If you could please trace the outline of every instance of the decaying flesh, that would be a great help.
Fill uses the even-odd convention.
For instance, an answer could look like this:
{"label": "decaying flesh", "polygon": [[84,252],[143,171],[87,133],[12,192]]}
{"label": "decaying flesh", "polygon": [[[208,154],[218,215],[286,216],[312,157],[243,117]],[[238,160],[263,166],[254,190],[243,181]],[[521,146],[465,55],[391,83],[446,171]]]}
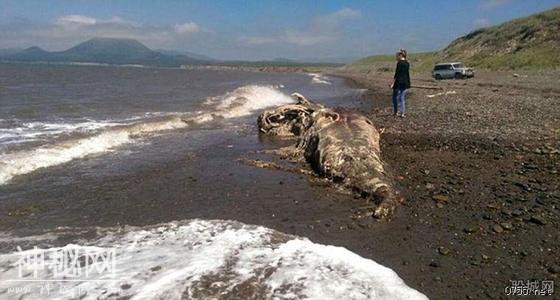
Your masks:
{"label": "decaying flesh", "polygon": [[312,117],[313,112],[323,109],[325,108],[321,105],[312,103],[299,94],[295,93],[292,95],[299,101],[295,104],[289,104],[278,107],[273,110],[264,111],[258,118],[257,122],[260,130],[269,135],[288,136],[292,135],[297,136],[303,135],[313,122]]}
{"label": "decaying flesh", "polygon": [[356,112],[332,109],[313,103],[296,93],[292,96],[298,99],[298,103],[281,106],[263,113],[258,118],[259,129],[266,134],[275,135],[300,136],[295,152],[303,156],[311,165],[315,172],[347,187],[375,201],[377,205],[373,215],[379,218],[386,218],[391,215],[397,202],[397,198],[393,191],[380,156],[380,134],[368,118]]}

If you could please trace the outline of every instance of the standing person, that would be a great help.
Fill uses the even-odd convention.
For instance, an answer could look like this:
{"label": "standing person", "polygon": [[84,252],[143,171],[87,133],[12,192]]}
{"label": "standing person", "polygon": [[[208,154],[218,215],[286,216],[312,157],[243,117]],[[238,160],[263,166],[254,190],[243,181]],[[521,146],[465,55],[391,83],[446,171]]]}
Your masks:
{"label": "standing person", "polygon": [[390,86],[393,90],[393,109],[394,115],[399,116],[404,118],[405,114],[406,90],[411,87],[409,71],[409,64],[407,60],[406,61],[407,54],[406,50],[401,48],[396,54],[397,63],[394,78],[393,84]]}

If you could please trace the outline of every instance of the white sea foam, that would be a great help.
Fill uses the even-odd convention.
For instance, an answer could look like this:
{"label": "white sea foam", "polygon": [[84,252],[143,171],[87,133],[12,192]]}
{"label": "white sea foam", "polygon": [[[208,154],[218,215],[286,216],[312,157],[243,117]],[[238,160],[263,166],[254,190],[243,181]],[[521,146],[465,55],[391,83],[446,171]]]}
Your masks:
{"label": "white sea foam", "polygon": [[249,85],[247,86],[239,87],[233,91],[220,96],[207,99],[206,104],[212,105],[215,104],[216,106],[214,114],[227,118],[231,118],[245,116],[257,111],[269,107],[295,102],[292,98],[278,90],[276,86],[269,86]]}
{"label": "white sea foam", "polygon": [[217,119],[227,119],[245,116],[263,108],[292,102],[293,99],[271,86],[248,85],[239,88],[220,96],[209,98],[206,102],[209,109],[185,116],[172,115],[156,120],[137,120],[132,124],[122,125],[122,123],[84,123],[76,125],[67,124],[48,127],[47,124],[39,123],[28,127],[33,128],[42,126],[43,130],[27,132],[29,138],[37,134],[47,134],[44,132],[68,132],[80,130],[91,130],[106,127],[100,132],[88,137],[52,144],[29,150],[0,154],[0,184],[6,184],[15,176],[29,173],[37,169],[61,164],[90,155],[95,155],[114,150],[120,146],[133,142],[138,139],[165,131],[184,128],[190,123],[203,123]]}
{"label": "white sea foam", "polygon": [[180,113],[174,112],[149,112],[144,114],[116,120],[94,120],[90,119],[72,120],[57,122],[22,122],[18,120],[0,120],[0,145],[5,144],[18,144],[38,140],[48,140],[54,137],[67,134],[68,135],[76,133],[90,133],[107,128],[124,125],[131,124],[140,120],[144,120],[149,118],[178,115]]}
{"label": "white sea foam", "polygon": [[55,240],[59,237],[56,234],[52,233],[47,233],[39,235],[31,236],[23,236],[25,237],[15,236],[8,233],[0,232],[0,243],[15,243],[37,241],[51,240]]}
{"label": "white sea foam", "polygon": [[140,123],[107,130],[89,137],[66,141],[29,150],[14,152],[0,155],[0,184],[5,184],[15,176],[28,173],[41,168],[57,165],[68,162],[72,160],[90,155],[98,154],[113,150],[117,147],[130,142],[135,138],[145,136],[152,133],[160,131],[186,127],[186,123],[183,122],[177,117],[167,120],[158,122]]}
{"label": "white sea foam", "polygon": [[[91,273],[88,278],[83,275],[72,279],[86,279],[89,281],[78,281],[64,282],[70,292],[81,292],[85,299],[114,299],[121,298],[144,299],[215,299],[219,298],[260,299],[428,299],[423,294],[407,286],[394,271],[340,247],[320,245],[303,238],[286,235],[264,227],[246,225],[232,221],[222,221],[190,220],[140,228],[110,229],[101,232],[102,237],[79,246],[71,244],[61,248],[50,248],[47,252],[78,249],[83,253],[87,250],[97,251],[114,248],[116,253],[114,273],[107,272]],[[22,256],[37,250],[28,250],[20,254],[0,254],[0,293],[4,288],[3,298],[19,298],[22,294],[14,294],[17,290],[22,291],[26,286],[30,287],[25,299],[41,299],[40,281],[57,279],[49,268],[39,271],[36,278],[28,271],[23,273],[28,276],[20,279],[36,279],[40,282],[17,282],[19,268],[12,265]],[[61,299],[78,298],[76,294],[62,294],[55,288],[50,297]],[[56,281],[53,286],[58,287]]]}
{"label": "white sea foam", "polygon": [[312,82],[315,83],[320,84],[331,85],[332,83],[327,79],[329,78],[321,74],[315,73],[308,73],[308,75],[312,77]]}
{"label": "white sea foam", "polygon": [[49,137],[63,134],[77,132],[81,132],[85,133],[113,126],[122,125],[120,122],[87,120],[89,121],[66,123],[34,122],[28,122],[20,124],[20,126],[7,128],[0,128],[0,144],[12,144],[49,138]]}

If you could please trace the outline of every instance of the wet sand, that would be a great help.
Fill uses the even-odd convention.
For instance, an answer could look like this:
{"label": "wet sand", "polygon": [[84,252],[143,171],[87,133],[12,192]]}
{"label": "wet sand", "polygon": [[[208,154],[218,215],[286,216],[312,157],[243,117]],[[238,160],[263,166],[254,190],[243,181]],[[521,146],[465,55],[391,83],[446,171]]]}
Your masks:
{"label": "wet sand", "polygon": [[[369,77],[358,74],[341,74],[355,79],[356,83],[369,89],[361,103],[362,109],[385,132],[382,137],[382,155],[406,202],[398,208],[392,222],[378,222],[371,218],[357,218],[357,213],[367,210],[365,200],[336,188],[326,181],[290,172],[261,169],[239,163],[240,158],[279,159],[254,152],[294,142],[258,136],[256,125],[242,134],[158,165],[148,165],[132,174],[117,174],[109,178],[85,178],[81,187],[52,186],[42,195],[26,194],[23,180],[2,188],[6,191],[22,190],[19,201],[1,201],[0,206],[0,230],[20,235],[37,234],[63,226],[84,229],[56,242],[61,243],[84,236],[96,226],[143,225],[191,218],[212,219],[231,219],[250,224],[262,225],[287,233],[307,237],[315,242],[341,246],[393,269],[407,284],[434,299],[464,299],[505,298],[504,289],[513,280],[557,280],[560,248],[559,223],[559,155],[550,149],[558,149],[558,102],[560,93],[553,87],[544,87],[525,82],[493,87],[484,86],[484,78],[465,81],[450,81],[437,83],[447,90],[463,88],[467,92],[427,99],[434,91],[413,89],[409,98],[409,116],[403,120],[390,116],[389,95],[384,74]],[[471,115],[463,120],[456,114],[458,107],[472,107]],[[13,251],[13,243],[0,243],[2,250]],[[492,120],[485,118],[489,104],[495,112]],[[48,172],[67,172],[62,165]],[[548,100],[535,104],[532,96]],[[43,176],[40,170],[27,178]],[[508,134],[495,135],[504,127]],[[539,119],[542,110],[548,113]]]}

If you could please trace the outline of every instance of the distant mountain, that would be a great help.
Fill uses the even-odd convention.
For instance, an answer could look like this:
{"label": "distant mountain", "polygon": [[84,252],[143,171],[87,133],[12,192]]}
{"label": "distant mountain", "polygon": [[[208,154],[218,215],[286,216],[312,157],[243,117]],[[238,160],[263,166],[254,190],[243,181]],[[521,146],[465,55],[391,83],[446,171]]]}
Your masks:
{"label": "distant mountain", "polygon": [[358,58],[353,58],[331,57],[325,57],[321,58],[313,57],[295,59],[285,58],[279,57],[281,58],[275,58],[269,61],[277,63],[285,62],[283,63],[302,64],[342,64],[349,63],[356,60]]}
{"label": "distant mountain", "polygon": [[209,61],[207,62],[217,61],[217,60],[208,56],[203,55],[187,51],[175,50],[158,49],[154,51],[156,51],[166,55],[173,56],[184,56],[203,61]]}
{"label": "distant mountain", "polygon": [[138,41],[133,39],[101,38],[93,38],[64,51],[54,52],[49,52],[37,47],[28,48],[20,52],[0,56],[0,60],[9,61],[36,62],[77,62],[100,63],[114,64],[118,65],[133,64],[156,66],[165,66],[174,67],[189,64],[203,64],[208,62],[208,60],[191,57],[187,55],[168,55],[150,49]]}
{"label": "distant mountain", "polygon": [[278,62],[283,63],[281,62],[290,63],[294,63],[298,61],[296,60],[287,58],[279,57],[280,58],[275,58],[270,61],[274,62]]}
{"label": "distant mountain", "polygon": [[300,59],[296,60],[299,62],[316,63],[324,63],[341,64],[345,64],[350,63],[357,60],[359,58],[357,57],[326,57],[320,58],[311,57],[307,58]]}
{"label": "distant mountain", "polygon": [[34,46],[23,50],[23,51],[16,53],[12,54],[11,56],[15,58],[20,59],[27,61],[32,60],[39,60],[50,55],[50,53],[46,51],[39,47]]}
{"label": "distant mountain", "polygon": [[133,61],[153,59],[159,55],[159,53],[155,52],[136,40],[130,39],[95,38],[79,44],[65,51],[56,54],[58,55],[72,60],[81,61],[89,60],[95,62],[122,63],[129,63]]}
{"label": "distant mountain", "polygon": [[7,48],[5,49],[0,49],[0,56],[11,55],[18,53],[24,50],[20,48]]}

